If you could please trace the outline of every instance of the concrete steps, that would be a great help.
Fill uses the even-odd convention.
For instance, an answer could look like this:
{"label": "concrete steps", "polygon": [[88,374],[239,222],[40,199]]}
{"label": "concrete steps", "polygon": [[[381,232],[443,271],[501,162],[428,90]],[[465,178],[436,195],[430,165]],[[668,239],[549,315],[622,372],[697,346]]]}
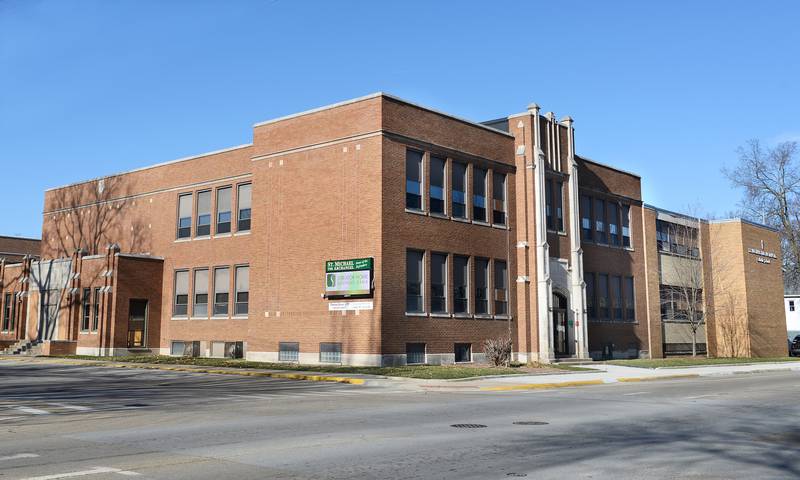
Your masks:
{"label": "concrete steps", "polygon": [[35,356],[41,354],[42,344],[32,340],[22,340],[5,349],[2,353],[9,355],[14,355]]}

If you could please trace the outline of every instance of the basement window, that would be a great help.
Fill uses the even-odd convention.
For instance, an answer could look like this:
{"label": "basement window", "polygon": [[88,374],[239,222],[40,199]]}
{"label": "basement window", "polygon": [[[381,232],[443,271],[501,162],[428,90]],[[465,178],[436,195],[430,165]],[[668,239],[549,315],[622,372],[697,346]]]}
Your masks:
{"label": "basement window", "polygon": [[424,364],[426,361],[426,343],[406,343],[406,364]]}
{"label": "basement window", "polygon": [[341,357],[342,343],[320,343],[320,363],[341,363]]}
{"label": "basement window", "polygon": [[299,362],[299,342],[279,342],[279,355],[278,360],[282,362]]}
{"label": "basement window", "polygon": [[471,343],[454,343],[455,363],[467,363],[472,361]]}

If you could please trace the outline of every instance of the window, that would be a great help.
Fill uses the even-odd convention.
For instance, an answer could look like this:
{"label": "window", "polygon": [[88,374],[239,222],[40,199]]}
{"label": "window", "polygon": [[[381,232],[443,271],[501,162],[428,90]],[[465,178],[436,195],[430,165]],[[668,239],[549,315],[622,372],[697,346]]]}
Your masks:
{"label": "window", "polygon": [[469,296],[468,298],[469,286],[468,282],[469,276],[469,258],[464,256],[454,256],[454,275],[453,279],[454,285],[453,291],[454,299],[454,306],[453,311],[457,314],[469,313]]}
{"label": "window", "polygon": [[101,289],[100,287],[94,287],[94,301],[92,319],[91,331],[97,331],[100,317]]}
{"label": "window", "polygon": [[84,288],[82,292],[82,302],[81,325],[80,330],[86,332],[84,331],[89,331],[90,327],[91,307],[91,288]]}
{"label": "window", "polygon": [[299,362],[299,342],[279,342],[279,355],[278,360],[284,362]]}
{"label": "window", "polygon": [[193,285],[194,291],[194,296],[192,310],[192,317],[208,317],[208,303],[209,281],[209,273],[208,269],[199,269],[194,271],[194,281]]}
{"label": "window", "polygon": [[231,233],[231,203],[232,187],[225,187],[217,190],[217,199],[216,208],[217,214],[216,233],[220,234]]}
{"label": "window", "polygon": [[488,305],[488,266],[489,262],[488,259],[481,258],[477,258],[475,262],[475,314],[489,314]]}
{"label": "window", "polygon": [[[8,293],[4,294],[3,312],[3,316],[2,331],[9,331],[13,330],[13,319],[12,321],[13,313],[12,294]],[[87,329],[88,327],[88,321],[87,323]]]}
{"label": "window", "polygon": [[229,267],[219,267],[214,269],[214,297],[213,316],[227,316],[229,312],[229,286],[230,282]]}
{"label": "window", "polygon": [[431,213],[445,215],[445,191],[446,159],[435,156],[431,156],[430,167],[430,209]]}
{"label": "window", "polygon": [[173,316],[186,316],[188,312],[189,282],[189,272],[184,270],[185,271],[176,271],[175,274]]}
{"label": "window", "polygon": [[494,290],[495,294],[494,299],[494,311],[495,315],[508,315],[508,278],[507,263],[504,261],[495,260],[494,265]]}
{"label": "window", "polygon": [[458,162],[452,162],[452,215],[456,218],[467,219],[466,205],[467,191],[466,193],[467,177],[467,168],[465,164]]}
{"label": "window", "polygon": [[622,281],[620,276],[610,276],[611,284],[611,290],[613,302],[613,314],[612,321],[622,321],[623,310],[622,299]]}
{"label": "window", "polygon": [[622,205],[622,229],[623,243],[623,247],[631,247],[630,217],[630,205]]}
{"label": "window", "polygon": [[608,274],[599,274],[598,277],[597,291],[598,309],[598,318],[601,319],[606,320],[610,318],[610,301],[608,279]]}
{"label": "window", "polygon": [[471,343],[456,343],[454,345],[455,363],[462,363],[471,362],[472,360]]}
{"label": "window", "polygon": [[423,252],[411,250],[407,251],[406,268],[406,283],[407,287],[406,292],[406,311],[410,313],[420,313],[424,311],[422,288],[423,280]]}
{"label": "window", "polygon": [[179,239],[191,237],[192,213],[192,193],[184,194],[179,196],[178,207],[178,214],[177,237]]}
{"label": "window", "polygon": [[563,206],[563,182],[552,179],[545,179],[545,196],[546,218],[546,225],[549,230],[559,231],[564,231]]}
{"label": "window", "polygon": [[584,279],[586,287],[586,301],[587,317],[590,319],[596,319],[595,288],[595,278],[593,273],[584,273]]}
{"label": "window", "polygon": [[448,311],[447,304],[447,298],[446,294],[447,290],[447,254],[437,253],[431,254],[431,313],[445,313]]}
{"label": "window", "polygon": [[[789,303],[789,311],[795,311],[795,302],[792,300],[790,300]],[[7,301],[8,303],[8,300]]]}
{"label": "window", "polygon": [[546,228],[550,230],[554,229],[553,224],[554,223],[553,218],[552,190],[552,183],[550,179],[545,179],[545,199],[546,221]]}
{"label": "window", "polygon": [[252,188],[252,184],[243,184],[238,186],[237,201],[237,231],[249,231],[251,228],[251,206],[252,200],[251,196]]}
{"label": "window", "polygon": [[564,230],[563,203],[563,182],[557,180],[554,184],[554,191],[553,189],[554,197],[555,215],[555,219],[554,230],[555,230],[560,232]]}
{"label": "window", "polygon": [[493,172],[493,190],[492,194],[493,198],[493,223],[496,225],[506,225],[506,214],[507,210],[506,203],[506,175],[501,173]]}
{"label": "window", "polygon": [[424,364],[426,361],[426,343],[406,343],[406,364]]}
{"label": "window", "polygon": [[604,200],[599,199],[595,199],[595,211],[594,209],[595,219],[596,241],[599,243],[607,243],[606,229],[605,226],[605,204]]}
{"label": "window", "polygon": [[481,222],[487,222],[486,197],[486,180],[487,172],[485,169],[474,167],[473,170],[473,220]]}
{"label": "window", "polygon": [[624,282],[625,321],[629,322],[635,322],[634,280],[633,277],[625,277]]}
{"label": "window", "polygon": [[617,246],[620,245],[620,240],[618,220],[619,216],[619,205],[613,202],[608,202],[608,228],[609,232],[610,240],[609,244]]}
{"label": "window", "polygon": [[423,153],[415,150],[408,149],[406,152],[406,208],[414,210],[422,210],[422,165]]}
{"label": "window", "polygon": [[688,256],[696,258],[700,257],[698,238],[698,232],[697,228],[677,224],[660,220],[656,221],[656,233],[657,243],[659,250],[684,256]]}
{"label": "window", "polygon": [[320,363],[341,363],[341,350],[342,346],[341,343],[320,343]]}
{"label": "window", "polygon": [[177,356],[198,357],[200,356],[200,341],[171,341],[171,355]]}
{"label": "window", "polygon": [[[696,320],[702,319],[703,315],[703,310],[702,289],[683,288],[678,286],[664,285],[660,285],[661,311],[662,319],[682,321],[692,320],[691,316],[694,314]],[[690,309],[687,300],[694,300],[695,305],[693,309]]]}
{"label": "window", "polygon": [[211,190],[198,192],[197,197],[197,215],[196,236],[200,237],[205,236],[209,236],[211,231]]}
{"label": "window", "polygon": [[591,241],[593,237],[592,232],[591,210],[592,198],[586,195],[580,195],[581,230],[582,229],[583,240]]}
{"label": "window", "polygon": [[234,315],[247,315],[249,308],[249,266],[237,266],[235,272],[235,298]]}

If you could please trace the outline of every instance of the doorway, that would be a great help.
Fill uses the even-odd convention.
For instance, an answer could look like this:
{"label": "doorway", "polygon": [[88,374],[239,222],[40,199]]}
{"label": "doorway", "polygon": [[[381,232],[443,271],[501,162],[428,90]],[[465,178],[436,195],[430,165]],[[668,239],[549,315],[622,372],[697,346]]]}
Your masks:
{"label": "doorway", "polygon": [[567,302],[566,297],[557,293],[553,293],[553,346],[555,357],[562,357],[569,356],[568,337],[568,333]]}
{"label": "doorway", "polygon": [[129,304],[128,342],[128,348],[142,348],[146,347],[146,329],[148,304],[148,300],[130,299]]}

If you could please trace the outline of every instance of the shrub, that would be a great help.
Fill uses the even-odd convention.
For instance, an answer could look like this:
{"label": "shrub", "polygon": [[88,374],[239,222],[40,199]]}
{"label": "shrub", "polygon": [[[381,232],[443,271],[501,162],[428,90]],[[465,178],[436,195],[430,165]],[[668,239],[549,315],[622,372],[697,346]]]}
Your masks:
{"label": "shrub", "polygon": [[488,362],[495,366],[507,366],[510,364],[512,349],[512,341],[510,337],[500,337],[502,338],[489,339],[485,340],[483,344],[484,353]]}

